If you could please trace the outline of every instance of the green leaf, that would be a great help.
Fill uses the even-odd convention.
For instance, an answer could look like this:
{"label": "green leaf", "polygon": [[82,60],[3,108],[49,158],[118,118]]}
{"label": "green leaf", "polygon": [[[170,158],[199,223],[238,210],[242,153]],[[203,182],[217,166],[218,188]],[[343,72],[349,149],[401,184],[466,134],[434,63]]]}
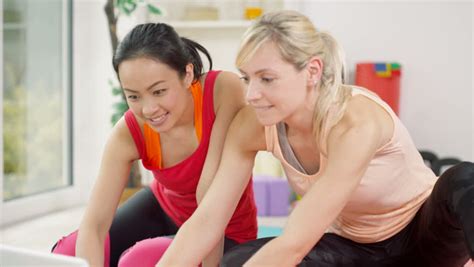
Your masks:
{"label": "green leaf", "polygon": [[157,7],[151,4],[147,4],[147,7],[149,11],[150,12],[157,15],[162,15],[162,13],[161,9],[160,9]]}
{"label": "green leaf", "polygon": [[115,125],[117,122],[123,115],[128,109],[128,106],[126,102],[117,102],[119,103],[115,103],[113,106],[115,110],[111,117],[111,121],[112,125]]}
{"label": "green leaf", "polygon": [[120,87],[112,87],[112,95],[116,96],[118,95],[122,95],[123,92],[122,91]]}
{"label": "green leaf", "polygon": [[126,102],[117,102],[119,103],[115,103],[113,106],[117,112],[121,112],[123,114],[128,108],[128,106]]}
{"label": "green leaf", "polygon": [[123,115],[123,114],[116,113],[112,115],[111,120],[112,125],[115,125],[120,119]]}
{"label": "green leaf", "polygon": [[119,10],[121,12],[127,15],[128,16],[136,9],[137,5],[137,0],[117,0],[117,7]]}

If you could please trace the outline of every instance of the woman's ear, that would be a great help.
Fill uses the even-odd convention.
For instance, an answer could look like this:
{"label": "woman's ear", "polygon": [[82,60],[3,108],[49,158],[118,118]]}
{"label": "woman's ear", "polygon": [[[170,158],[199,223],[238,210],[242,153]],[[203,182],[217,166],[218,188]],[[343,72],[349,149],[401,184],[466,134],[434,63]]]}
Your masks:
{"label": "woman's ear", "polygon": [[188,63],[186,66],[186,71],[184,79],[185,86],[187,87],[191,86],[191,85],[194,80],[194,67],[192,63]]}
{"label": "woman's ear", "polygon": [[315,56],[315,57],[310,58],[310,59],[306,65],[306,69],[308,73],[308,78],[307,83],[308,81],[308,86],[313,87],[315,87],[317,83],[319,83],[321,79],[323,70],[323,62],[320,58]]}

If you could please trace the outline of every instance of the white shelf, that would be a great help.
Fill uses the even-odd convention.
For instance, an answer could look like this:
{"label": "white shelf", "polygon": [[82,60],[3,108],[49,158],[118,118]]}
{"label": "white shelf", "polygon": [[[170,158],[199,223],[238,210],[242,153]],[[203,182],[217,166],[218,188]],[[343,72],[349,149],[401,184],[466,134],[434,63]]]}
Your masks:
{"label": "white shelf", "polygon": [[238,28],[246,28],[251,25],[252,21],[242,20],[215,20],[211,21],[171,21],[165,22],[177,29],[217,29]]}

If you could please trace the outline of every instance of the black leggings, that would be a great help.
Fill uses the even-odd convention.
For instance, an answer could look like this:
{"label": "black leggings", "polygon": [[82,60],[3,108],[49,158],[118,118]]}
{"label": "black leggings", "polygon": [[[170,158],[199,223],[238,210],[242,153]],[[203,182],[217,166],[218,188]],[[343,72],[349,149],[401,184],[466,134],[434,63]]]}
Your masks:
{"label": "black leggings", "polygon": [[[454,267],[462,267],[470,257],[474,259],[474,164],[469,162],[463,162],[449,169],[438,179],[430,196],[407,227],[391,238],[380,242],[369,244],[361,244],[331,233],[324,234],[320,240],[306,256],[298,266],[316,266],[320,267],[351,266],[367,267],[372,266],[387,266]],[[221,266],[241,266],[260,248],[273,238],[264,238],[242,244],[234,247],[224,255]]]}
{"label": "black leggings", "polygon": [[149,187],[146,187],[135,194],[119,207],[115,215],[109,232],[110,240],[110,266],[117,266],[120,257],[123,252],[137,242],[145,239],[176,234],[178,228],[174,222],[169,218],[163,210]]}
{"label": "black leggings", "polygon": [[[175,235],[178,230],[176,225],[163,210],[149,187],[146,187],[135,194],[118,208],[109,231],[110,243],[110,267],[117,266],[121,255],[125,251],[136,243],[145,239],[163,236]],[[226,237],[224,244],[224,253],[237,244],[237,242]],[[66,250],[67,252],[59,252],[59,254],[74,255],[75,239],[77,237],[74,236],[73,244],[67,244],[72,247]],[[53,251],[59,243],[56,243],[51,250]],[[73,237],[70,234],[66,239]]]}
{"label": "black leggings", "polygon": [[[178,230],[177,226],[163,210],[150,188],[146,187],[135,194],[118,208],[109,231],[110,239],[110,266],[117,266],[120,257],[123,252],[134,245],[137,242],[148,238],[152,238],[162,236],[175,235]],[[225,237],[224,248],[224,253],[237,244],[237,242]]]}

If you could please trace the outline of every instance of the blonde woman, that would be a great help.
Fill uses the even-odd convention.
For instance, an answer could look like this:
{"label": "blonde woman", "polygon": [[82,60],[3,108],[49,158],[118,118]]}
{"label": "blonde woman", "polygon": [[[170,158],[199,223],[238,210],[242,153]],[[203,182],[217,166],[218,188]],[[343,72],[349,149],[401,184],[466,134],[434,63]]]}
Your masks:
{"label": "blonde woman", "polygon": [[[474,163],[465,162],[451,168],[438,178],[424,163],[404,126],[387,104],[375,95],[362,88],[344,84],[343,53],[331,35],[317,30],[306,16],[293,11],[281,11],[264,15],[245,34],[237,58],[236,63],[248,88],[246,99],[250,105],[241,110],[231,124],[224,146],[223,156],[212,184],[197,210],[182,227],[158,265],[163,266],[197,266],[223,236],[225,228],[249,179],[256,153],[262,150],[271,151],[282,163],[292,189],[302,197],[290,216],[280,237],[260,239],[236,246],[224,255],[222,266],[229,266],[303,266],[462,266],[474,253]],[[190,245],[200,242],[198,247]]]}

